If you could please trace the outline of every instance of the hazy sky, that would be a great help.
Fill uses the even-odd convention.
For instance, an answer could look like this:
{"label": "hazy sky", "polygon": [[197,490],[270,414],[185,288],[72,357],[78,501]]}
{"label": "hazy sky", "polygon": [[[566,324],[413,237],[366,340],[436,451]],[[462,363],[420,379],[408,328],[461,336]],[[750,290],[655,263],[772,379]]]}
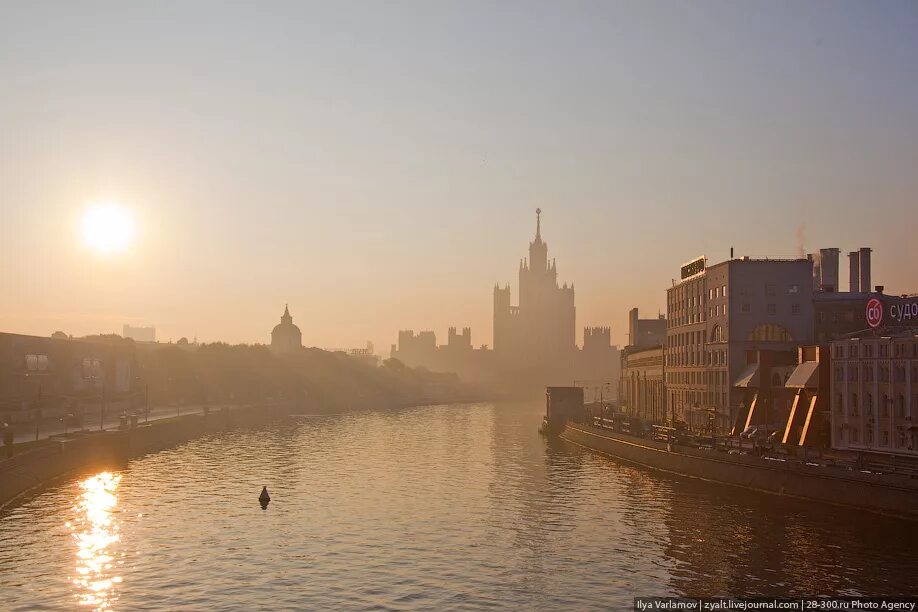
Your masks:
{"label": "hazy sky", "polygon": [[[543,208],[543,233],[563,281],[576,283],[577,325],[612,324],[614,341],[624,342],[629,307],[655,315],[680,264],[699,254],[718,262],[729,255],[794,256],[801,226],[806,248],[874,246],[874,280],[897,292],[918,291],[916,221],[918,206],[918,2],[641,2],[290,2],[0,2],[0,330],[37,334],[120,331],[122,323],[155,323],[160,338],[266,342],[287,301],[308,346],[359,346],[369,339],[386,352],[401,328],[433,329],[444,342],[448,325],[473,326],[473,344],[491,343],[492,288],[496,281],[516,286],[517,267],[534,232],[534,208]],[[103,257],[86,250],[75,227],[88,203],[107,199],[123,203],[137,217],[137,240],[125,254]]]}

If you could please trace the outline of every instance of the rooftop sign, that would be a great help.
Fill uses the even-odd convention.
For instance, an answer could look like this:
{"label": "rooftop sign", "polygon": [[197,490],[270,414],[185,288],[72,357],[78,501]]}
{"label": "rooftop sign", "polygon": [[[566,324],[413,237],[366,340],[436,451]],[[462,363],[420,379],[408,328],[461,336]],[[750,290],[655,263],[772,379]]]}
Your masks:
{"label": "rooftop sign", "polygon": [[681,279],[683,280],[701,273],[705,271],[706,258],[702,256],[685,264],[681,268]]}

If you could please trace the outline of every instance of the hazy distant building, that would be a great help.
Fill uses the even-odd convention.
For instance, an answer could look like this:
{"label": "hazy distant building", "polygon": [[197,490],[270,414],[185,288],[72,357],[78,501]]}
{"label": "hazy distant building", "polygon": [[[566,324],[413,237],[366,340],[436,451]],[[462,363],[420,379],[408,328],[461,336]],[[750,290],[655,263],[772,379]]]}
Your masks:
{"label": "hazy distant building", "polygon": [[136,327],[126,324],[123,327],[123,337],[132,339],[136,342],[156,342],[156,332],[155,327],[151,326],[147,327]]}
{"label": "hazy distant building", "polygon": [[292,317],[287,306],[285,304],[285,310],[281,318],[281,322],[275,326],[272,332],[271,348],[275,351],[281,353],[294,351],[302,348],[302,337],[300,329],[294,324]]}
{"label": "hazy distant building", "polygon": [[104,390],[107,400],[127,402],[138,389],[136,354],[138,347],[131,342],[96,340],[50,338],[0,332],[0,409],[0,421],[14,423],[34,420],[38,415],[47,420],[59,418],[68,412],[79,414],[78,405],[80,401],[95,402]]}
{"label": "hazy distant building", "polygon": [[509,284],[502,288],[494,286],[493,328],[493,349],[500,360],[528,368],[550,366],[564,360],[568,360],[576,348],[575,339],[575,320],[574,287],[566,284],[559,286],[557,278],[557,269],[554,260],[548,262],[548,247],[541,237],[540,218],[541,210],[537,209],[537,225],[535,239],[529,244],[529,257],[520,261],[519,270],[519,306],[511,306],[511,292]]}
{"label": "hazy distant building", "polygon": [[618,346],[611,344],[611,327],[586,327],[583,331],[583,345],[581,350],[575,352],[573,364],[574,370],[572,374],[577,385],[594,389],[594,394],[597,388],[602,390],[603,399],[610,399],[618,396],[618,383],[620,376],[620,353]]}
{"label": "hazy distant building", "polygon": [[473,348],[470,328],[463,328],[461,333],[450,327],[447,345],[438,345],[433,331],[424,331],[417,334],[410,330],[399,331],[398,345],[392,345],[391,356],[411,366],[422,366],[433,370],[454,372],[464,379],[496,385],[508,393],[527,392],[546,385],[575,383],[583,388],[608,389],[608,398],[617,395],[620,363],[618,347],[611,344],[610,327],[584,327],[583,349],[578,349],[575,339],[575,323],[574,286],[558,285],[556,263],[548,260],[548,248],[541,235],[540,210],[537,209],[537,226],[534,240],[529,244],[529,257],[521,261],[519,267],[519,305],[512,305],[510,285],[495,286],[493,306],[494,326],[492,347]]}

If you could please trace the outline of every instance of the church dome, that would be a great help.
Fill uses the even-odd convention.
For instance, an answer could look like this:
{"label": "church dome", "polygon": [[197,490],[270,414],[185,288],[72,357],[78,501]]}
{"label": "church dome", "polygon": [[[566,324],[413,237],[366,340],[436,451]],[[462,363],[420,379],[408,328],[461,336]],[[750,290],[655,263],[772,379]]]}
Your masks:
{"label": "church dome", "polygon": [[272,349],[281,352],[295,350],[302,347],[302,335],[300,330],[292,321],[292,317],[289,312],[289,308],[285,305],[285,311],[281,318],[281,322],[273,328],[271,335],[272,336],[271,345]]}

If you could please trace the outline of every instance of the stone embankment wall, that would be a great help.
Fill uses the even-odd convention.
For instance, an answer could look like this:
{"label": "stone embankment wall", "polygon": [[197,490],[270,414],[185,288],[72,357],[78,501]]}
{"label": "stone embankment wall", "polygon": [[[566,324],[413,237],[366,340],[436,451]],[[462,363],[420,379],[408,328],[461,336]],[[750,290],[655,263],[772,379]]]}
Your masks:
{"label": "stone embankment wall", "polygon": [[0,506],[8,503],[24,493],[62,475],[79,470],[100,470],[117,468],[131,458],[170,447],[206,434],[231,428],[257,425],[286,415],[295,409],[290,403],[274,403],[240,407],[212,412],[207,415],[195,414],[157,421],[131,429],[77,435],[64,439],[50,439],[8,459],[0,459]]}
{"label": "stone embankment wall", "polygon": [[579,445],[629,462],[679,475],[702,479],[764,492],[860,508],[918,520],[918,481],[903,475],[889,474],[873,474],[803,463],[775,461],[756,457],[726,454],[683,447],[675,447],[672,452],[666,450],[665,443],[633,439],[593,427],[568,423],[560,434],[562,438]]}

